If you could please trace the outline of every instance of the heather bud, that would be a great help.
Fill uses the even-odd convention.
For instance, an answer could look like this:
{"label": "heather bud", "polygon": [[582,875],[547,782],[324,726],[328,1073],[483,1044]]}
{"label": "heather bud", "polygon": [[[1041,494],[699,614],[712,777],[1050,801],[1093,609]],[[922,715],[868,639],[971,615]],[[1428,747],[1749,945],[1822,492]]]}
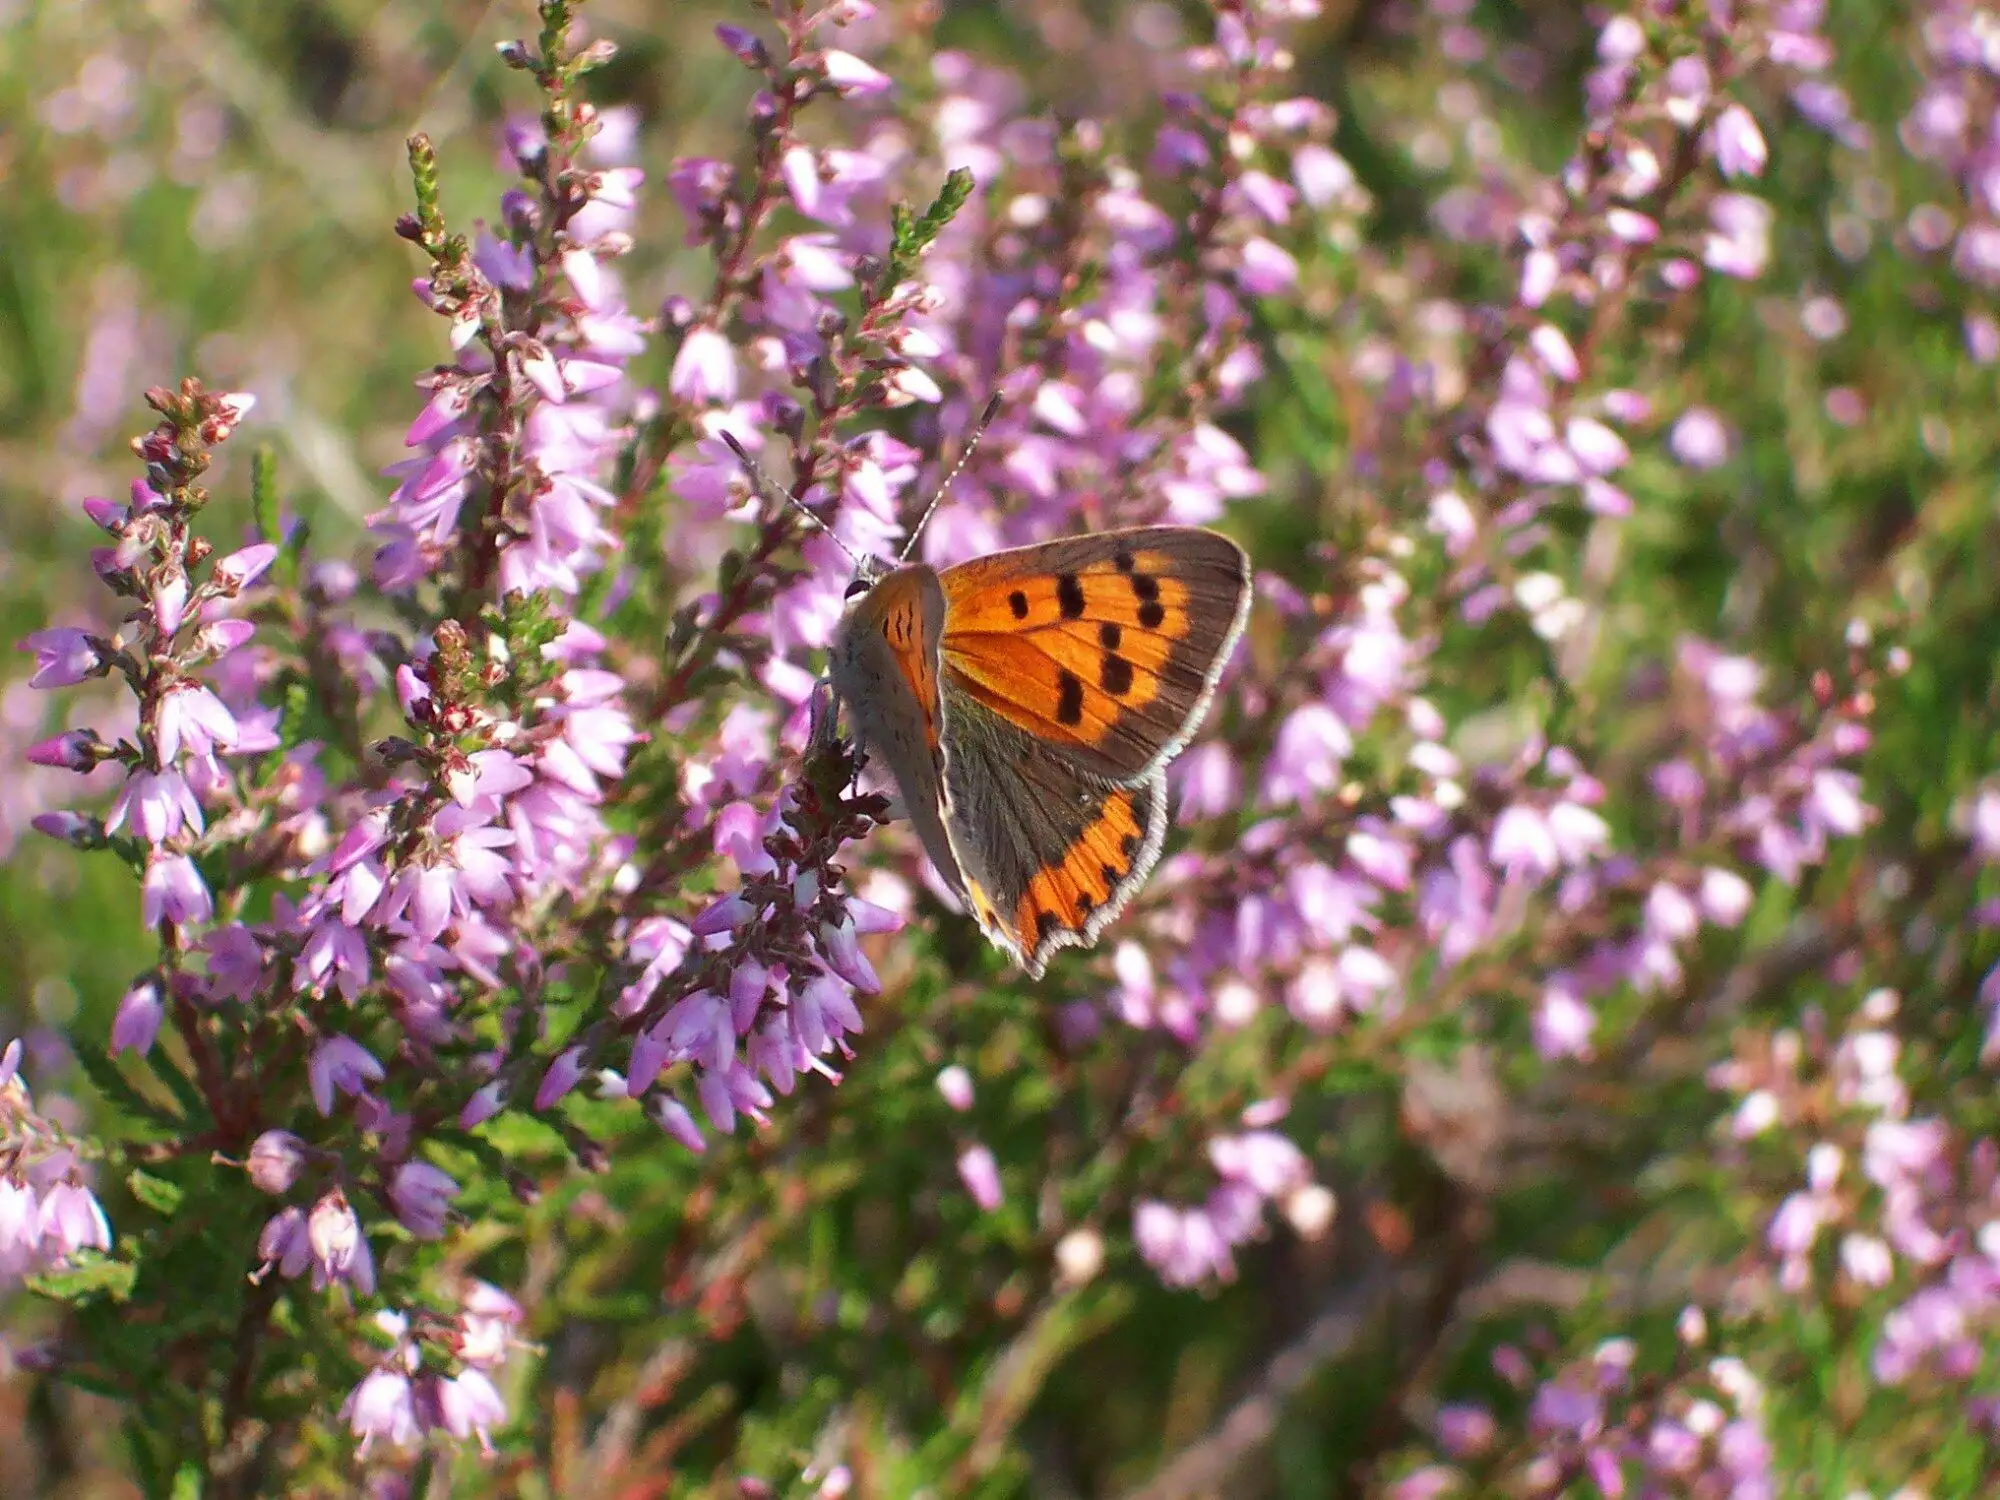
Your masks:
{"label": "heather bud", "polygon": [[263,1132],[252,1142],[245,1164],[247,1174],[252,1184],[262,1192],[275,1196],[289,1192],[301,1175],[306,1159],[304,1142],[290,1132],[274,1129]]}

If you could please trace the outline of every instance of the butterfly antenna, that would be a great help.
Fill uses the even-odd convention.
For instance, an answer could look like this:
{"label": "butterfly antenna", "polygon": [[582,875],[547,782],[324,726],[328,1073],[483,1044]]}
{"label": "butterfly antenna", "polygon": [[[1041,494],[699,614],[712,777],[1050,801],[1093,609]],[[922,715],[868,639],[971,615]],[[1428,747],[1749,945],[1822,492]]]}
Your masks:
{"label": "butterfly antenna", "polygon": [[773,481],[731,433],[723,431],[719,435],[751,477],[760,495],[768,499],[776,499],[793,509],[826,534],[853,563],[859,572],[867,565],[825,522],[785,488]]}
{"label": "butterfly antenna", "polygon": [[980,418],[966,439],[964,448],[951,469],[944,477],[912,529],[898,558],[899,562],[907,560],[929,519],[955,480],[968,463],[987,429],[998,414],[1003,403],[1002,394],[996,391],[989,400]]}

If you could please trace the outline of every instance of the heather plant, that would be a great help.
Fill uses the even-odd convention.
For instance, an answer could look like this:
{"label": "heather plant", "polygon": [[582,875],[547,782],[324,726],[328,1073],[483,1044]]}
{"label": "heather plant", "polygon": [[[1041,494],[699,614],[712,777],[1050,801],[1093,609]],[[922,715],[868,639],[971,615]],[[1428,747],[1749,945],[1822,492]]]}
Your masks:
{"label": "heather plant", "polygon": [[[10,594],[24,655],[0,699],[6,916],[18,957],[0,1005],[0,1490],[43,1494],[82,1469],[163,1494],[1776,1496],[1989,1494],[2000,1471],[2000,1150],[1990,1093],[2000,1029],[1991,567],[2000,20],[1972,7],[1670,0],[1545,16],[1450,0],[1323,16],[1316,0],[1025,9],[778,0],[705,14],[550,0],[479,69],[433,17],[290,38],[247,11],[178,16],[174,61],[146,61],[59,6],[8,15],[7,97],[30,111],[8,338]],[[1225,529],[1254,557],[1257,604],[1202,735],[1175,764],[1169,855],[1103,942],[1027,980],[960,913],[818,683],[857,557],[896,556],[943,485],[914,550],[938,565],[1074,531],[1164,521]],[[418,114],[400,192],[342,144]],[[405,278],[406,315],[374,312],[366,270]],[[294,60],[293,103],[255,82],[257,55]],[[45,349],[52,315],[73,345],[58,396]],[[146,429],[109,455],[137,389]]]}

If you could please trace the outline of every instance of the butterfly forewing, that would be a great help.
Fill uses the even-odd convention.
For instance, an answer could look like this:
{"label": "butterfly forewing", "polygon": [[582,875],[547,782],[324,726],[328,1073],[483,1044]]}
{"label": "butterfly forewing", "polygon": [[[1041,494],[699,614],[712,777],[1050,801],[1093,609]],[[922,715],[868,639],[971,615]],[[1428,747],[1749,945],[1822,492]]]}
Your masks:
{"label": "butterfly forewing", "polygon": [[948,610],[940,646],[945,683],[1030,735],[1069,749],[1081,770],[1121,785],[1142,783],[1183,745],[1197,726],[1247,612],[1250,593],[1247,557],[1225,536],[1195,528],[1146,528],[1067,539],[1006,552],[946,569],[940,576]]}

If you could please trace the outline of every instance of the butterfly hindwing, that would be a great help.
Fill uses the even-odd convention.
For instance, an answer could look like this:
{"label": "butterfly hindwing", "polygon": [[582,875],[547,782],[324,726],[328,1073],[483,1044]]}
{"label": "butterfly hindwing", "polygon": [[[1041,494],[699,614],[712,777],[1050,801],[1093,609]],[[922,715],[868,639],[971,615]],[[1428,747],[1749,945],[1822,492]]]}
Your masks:
{"label": "butterfly hindwing", "polygon": [[1143,786],[1193,735],[1246,616],[1250,595],[1248,559],[1238,546],[1218,533],[1186,527],[1155,527],[1069,538],[962,563],[939,574],[946,605],[940,664],[945,684],[1030,736],[1068,751],[1082,770],[1110,782]]}
{"label": "butterfly hindwing", "polygon": [[1036,738],[948,684],[942,694],[949,808],[945,820],[968,900],[982,928],[1032,975],[1039,977],[1049,956],[1063,946],[1087,946],[1116,917],[1159,859],[1166,828],[1166,794],[1162,769],[1134,786],[1112,785],[1079,770],[1071,753]]}

